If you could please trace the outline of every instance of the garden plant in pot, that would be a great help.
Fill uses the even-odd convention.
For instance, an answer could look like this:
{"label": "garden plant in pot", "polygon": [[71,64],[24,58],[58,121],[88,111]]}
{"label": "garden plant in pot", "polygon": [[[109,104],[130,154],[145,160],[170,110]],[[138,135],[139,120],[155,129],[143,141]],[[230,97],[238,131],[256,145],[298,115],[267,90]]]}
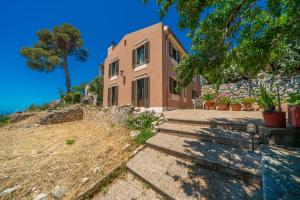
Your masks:
{"label": "garden plant in pot", "polygon": [[276,108],[275,103],[275,97],[267,92],[267,91],[266,87],[260,86],[260,97],[259,101],[260,101],[263,107],[264,111],[263,110],[263,115],[265,126],[273,128],[285,128],[286,126],[286,113],[281,111],[281,106],[279,106],[279,111],[276,111],[275,108]]}
{"label": "garden plant in pot", "polygon": [[289,105],[288,106],[288,120],[289,124],[290,124],[294,127],[300,128],[300,93],[292,93],[290,94],[289,95],[287,101]]}
{"label": "garden plant in pot", "polygon": [[231,99],[230,106],[231,104],[231,110],[234,111],[241,111],[242,106],[239,99],[235,98]]}
{"label": "garden plant in pot", "polygon": [[205,103],[205,107],[206,109],[210,109],[214,108],[215,104],[214,100],[215,96],[215,95],[211,93],[206,93],[208,94],[204,94],[202,98]]}
{"label": "garden plant in pot", "polygon": [[251,97],[243,97],[241,101],[245,109],[252,109],[252,104],[256,101],[255,98]]}
{"label": "garden plant in pot", "polygon": [[216,101],[218,108],[218,110],[229,110],[229,106],[231,101],[230,98],[230,97],[227,93],[223,93],[221,94],[216,97]]}

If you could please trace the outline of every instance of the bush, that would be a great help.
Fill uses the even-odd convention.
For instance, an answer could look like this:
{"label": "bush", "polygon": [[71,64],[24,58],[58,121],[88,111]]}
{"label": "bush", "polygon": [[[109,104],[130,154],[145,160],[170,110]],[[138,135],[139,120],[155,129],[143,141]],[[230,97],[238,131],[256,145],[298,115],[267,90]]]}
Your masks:
{"label": "bush", "polygon": [[290,94],[289,95],[287,101],[289,104],[294,105],[300,105],[300,93],[292,93]]}
{"label": "bush", "polygon": [[250,103],[248,104],[256,102],[256,99],[252,97],[243,97],[245,98],[241,99],[241,101],[243,104],[247,104]]}
{"label": "bush", "polygon": [[142,130],[140,134],[132,140],[136,143],[141,144],[146,144],[144,143],[156,133],[153,132],[149,129],[145,129],[143,130]]}
{"label": "bush", "polygon": [[30,105],[26,110],[28,112],[35,112],[48,110],[50,107],[48,103],[47,103],[40,105],[34,104]]}
{"label": "bush", "polygon": [[240,104],[240,100],[236,98],[231,99],[231,102],[229,102],[233,105],[236,104]]}
{"label": "bush", "polygon": [[215,94],[209,93],[205,94],[202,96],[202,98],[205,102],[206,101],[213,101],[215,97]]}
{"label": "bush", "polygon": [[0,127],[2,127],[8,124],[10,120],[10,118],[6,116],[2,116],[1,118],[0,116]]}
{"label": "bush", "polygon": [[75,139],[69,138],[70,139],[65,140],[65,144],[70,145],[71,145],[75,143]]}
{"label": "bush", "polygon": [[127,119],[126,123],[128,128],[134,130],[144,130],[152,128],[151,125],[152,127],[151,123],[158,120],[159,118],[155,116],[153,112],[144,112],[136,116],[131,116]]}
{"label": "bush", "polygon": [[275,105],[274,100],[275,102],[275,98],[274,96],[269,94],[266,89],[265,87],[261,86],[260,87],[260,97],[258,101],[259,101],[259,105],[260,103],[263,107],[265,112],[274,112],[275,110]]}
{"label": "bush", "polygon": [[71,92],[67,93],[63,94],[62,93],[61,98],[65,104],[73,104],[80,103],[81,99],[81,93],[79,92]]}

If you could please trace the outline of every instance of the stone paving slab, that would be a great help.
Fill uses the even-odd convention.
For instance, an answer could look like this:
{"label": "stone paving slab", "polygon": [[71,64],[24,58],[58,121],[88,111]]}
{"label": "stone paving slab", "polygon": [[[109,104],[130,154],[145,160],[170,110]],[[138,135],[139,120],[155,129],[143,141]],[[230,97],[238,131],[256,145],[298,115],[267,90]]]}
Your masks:
{"label": "stone paving slab", "polygon": [[[222,129],[223,128],[212,128],[208,126],[204,125],[193,125],[168,123],[164,123],[158,126],[158,130],[162,133],[172,134],[184,137],[198,138],[202,140],[207,141],[235,146],[245,148],[252,148],[251,136],[249,133],[242,131]],[[258,147],[258,143],[259,137],[258,135],[255,135],[254,140],[254,144],[256,149]]]}
{"label": "stone paving slab", "polygon": [[[242,180],[196,165],[192,163],[164,153],[155,150],[148,147],[146,147],[127,163],[127,168],[135,174],[147,182],[154,188],[166,197],[170,199],[186,200],[211,199],[216,199],[220,200],[224,199],[233,200],[247,199],[256,193],[261,188],[257,188],[245,184]],[[165,169],[161,171],[158,169]]]}
{"label": "stone paving slab", "polygon": [[163,197],[150,188],[147,184],[140,180],[135,177],[131,173],[127,173],[124,177],[119,179],[111,185],[110,185],[109,189],[105,192],[102,192],[98,194],[94,197],[91,199],[96,200],[131,200],[135,199],[144,200],[158,200],[163,199]]}
{"label": "stone paving slab", "polygon": [[192,109],[184,109],[180,110],[166,111],[162,114],[164,114],[165,118],[170,119],[180,120],[187,121],[202,122],[207,124],[211,123],[228,124],[235,124],[240,126],[245,125],[249,123],[253,123],[258,125],[262,125],[263,124],[263,120],[262,113],[258,111],[222,111],[212,110]]}
{"label": "stone paving slab", "polygon": [[284,149],[282,148],[272,147],[265,145],[261,145],[262,159],[262,170],[263,192],[264,199],[267,200],[279,199],[286,200],[296,200],[300,199],[300,148],[294,148],[291,150]]}
{"label": "stone paving slab", "polygon": [[211,169],[220,170],[231,175],[240,176],[244,178],[248,177],[252,179],[252,177],[257,178],[256,182],[260,182],[260,156],[258,153],[254,153],[249,150],[242,149],[225,145],[202,141],[197,139],[187,138],[159,133],[147,141],[146,144],[151,147],[174,156],[194,161],[195,162]]}

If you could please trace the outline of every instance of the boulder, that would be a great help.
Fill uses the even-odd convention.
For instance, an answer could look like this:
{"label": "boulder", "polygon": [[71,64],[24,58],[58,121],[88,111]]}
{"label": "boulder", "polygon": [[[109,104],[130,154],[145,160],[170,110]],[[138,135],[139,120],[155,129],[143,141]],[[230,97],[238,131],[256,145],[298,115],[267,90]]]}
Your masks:
{"label": "boulder", "polygon": [[60,199],[66,194],[67,190],[65,187],[57,185],[57,186],[54,187],[51,192],[53,196],[54,197],[58,199]]}
{"label": "boulder", "polygon": [[48,194],[46,193],[42,193],[38,195],[33,199],[36,200],[47,200],[48,198]]}
{"label": "boulder", "polygon": [[16,188],[18,187],[11,187],[13,188],[8,188],[3,191],[0,193],[0,197],[5,197],[3,196],[9,195],[18,189]]}

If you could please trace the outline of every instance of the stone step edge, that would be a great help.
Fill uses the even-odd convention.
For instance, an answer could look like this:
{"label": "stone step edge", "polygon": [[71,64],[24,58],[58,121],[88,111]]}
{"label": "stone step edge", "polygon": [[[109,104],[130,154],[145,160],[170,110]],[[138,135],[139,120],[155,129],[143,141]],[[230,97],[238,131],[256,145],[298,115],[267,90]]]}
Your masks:
{"label": "stone step edge", "polygon": [[223,173],[238,178],[242,180],[246,183],[254,185],[261,185],[261,175],[253,174],[249,172],[240,170],[240,169],[225,165],[221,163],[215,162],[211,160],[203,158],[198,158],[191,156],[193,155],[189,155],[176,151],[172,150],[156,145],[149,143],[146,140],[146,145],[151,148],[172,156],[174,156],[181,159],[186,160],[190,162],[194,162],[194,163],[209,169]]}
{"label": "stone step edge", "polygon": [[134,171],[134,169],[131,169],[126,163],[126,167],[129,173],[133,174],[135,176],[141,181],[149,185],[150,188],[159,194],[164,198],[168,200],[176,200],[173,198],[168,194],[159,188],[159,187],[147,180],[148,179],[142,176],[142,175],[137,172]]}
{"label": "stone step edge", "polygon": [[246,131],[247,129],[247,124],[243,123],[225,122],[209,121],[205,121],[189,120],[181,119],[167,118],[163,121],[165,122],[179,124],[184,124],[201,125],[208,125],[212,127],[213,128],[218,128],[222,127],[224,129],[235,130]]}
{"label": "stone step edge", "polygon": [[[158,127],[157,129],[160,133],[178,136],[182,137],[186,137],[195,139],[199,139],[203,141],[211,142],[219,144],[223,144],[235,147],[245,148],[248,149],[252,149],[252,141],[247,141],[246,140],[247,144],[243,143],[240,143],[244,141],[227,137],[219,136],[215,136],[187,131],[177,130],[164,128]],[[257,138],[254,138],[254,149],[257,149],[259,146],[259,142]]]}

